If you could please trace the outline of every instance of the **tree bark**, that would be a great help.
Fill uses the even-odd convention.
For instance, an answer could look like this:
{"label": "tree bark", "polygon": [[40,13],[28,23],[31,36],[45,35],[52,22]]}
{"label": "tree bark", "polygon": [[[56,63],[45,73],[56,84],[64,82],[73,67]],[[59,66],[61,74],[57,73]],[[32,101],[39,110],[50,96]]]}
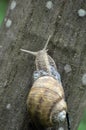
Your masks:
{"label": "tree bark", "polygon": [[[35,64],[34,63],[34,57],[30,55],[20,52],[20,47],[25,49],[34,51],[41,50],[45,43],[48,38],[48,36],[52,34],[52,37],[48,46],[49,50],[49,54],[55,61],[62,78],[62,81],[66,97],[68,104],[68,109],[70,118],[71,130],[77,130],[82,114],[86,107],[86,88],[82,84],[82,77],[86,70],[86,17],[80,18],[77,13],[78,9],[85,8],[86,1],[82,0],[54,0],[52,8],[48,9],[46,6],[46,0],[18,0],[16,6],[13,10],[9,9],[12,1],[9,2],[9,7],[8,7],[6,16],[0,31],[0,44],[3,48],[0,48],[0,130],[33,130],[30,124],[30,119],[27,112],[26,107],[26,102],[27,96],[32,84],[32,76],[34,69]],[[68,73],[64,72],[64,67],[67,63],[70,65],[73,70]],[[6,27],[6,23],[8,19],[12,20],[12,24],[10,27]]]}

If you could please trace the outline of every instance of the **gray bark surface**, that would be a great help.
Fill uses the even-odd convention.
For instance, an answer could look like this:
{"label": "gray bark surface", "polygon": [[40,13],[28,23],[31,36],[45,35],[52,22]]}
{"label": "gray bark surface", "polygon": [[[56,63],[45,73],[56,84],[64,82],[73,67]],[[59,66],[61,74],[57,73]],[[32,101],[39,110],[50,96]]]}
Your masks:
{"label": "gray bark surface", "polygon": [[[52,37],[48,46],[49,50],[49,54],[55,61],[59,71],[61,75],[65,93],[68,104],[68,109],[70,117],[71,130],[77,130],[77,128],[81,119],[82,114],[86,107],[86,86],[82,86],[82,77],[85,72],[86,74],[86,17],[80,18],[77,13],[78,9],[82,8],[86,8],[86,0],[53,0],[53,8],[49,10],[46,7],[46,0],[18,0],[16,6],[14,10],[10,10],[11,0],[9,6],[7,10],[6,19],[12,19],[12,24],[8,29],[6,26],[6,21],[4,21],[2,26],[0,30],[0,45],[2,45],[2,48],[0,48],[0,130],[32,130],[30,123],[29,125],[30,119],[28,113],[26,109],[26,102],[27,96],[32,84],[32,76],[35,66],[34,61],[34,57],[30,55],[24,53],[20,51],[20,47],[28,50],[37,51],[42,49],[49,35],[52,34]],[[65,73],[64,66],[67,64],[71,65],[72,71],[69,73]],[[8,107],[9,105],[10,103],[10,107]]]}

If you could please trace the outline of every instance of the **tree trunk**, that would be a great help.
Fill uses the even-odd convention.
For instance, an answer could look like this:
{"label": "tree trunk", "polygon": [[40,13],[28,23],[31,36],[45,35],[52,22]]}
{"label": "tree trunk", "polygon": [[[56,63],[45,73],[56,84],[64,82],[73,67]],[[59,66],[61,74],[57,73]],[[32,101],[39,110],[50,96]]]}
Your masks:
{"label": "tree trunk", "polygon": [[[23,48],[29,50],[36,51],[42,49],[45,43],[48,38],[48,36],[52,34],[52,37],[48,46],[49,50],[49,54],[55,61],[59,71],[61,75],[65,93],[68,104],[68,109],[70,118],[71,130],[77,130],[81,117],[86,106],[86,94],[85,87],[82,83],[82,77],[86,70],[86,17],[80,18],[77,13],[78,9],[82,8],[86,8],[86,1],[82,0],[54,0],[52,5],[50,9],[46,6],[47,0],[18,0],[14,9],[10,9],[11,3],[13,1],[10,1],[6,16],[0,31],[0,44],[3,48],[0,48],[0,130],[33,130],[30,124],[30,119],[27,112],[26,107],[26,102],[27,96],[32,84],[32,76],[34,69],[35,64],[34,63],[34,57],[30,55],[21,52],[19,48]],[[72,70],[70,72],[64,71],[64,69],[66,64],[70,65]],[[8,19],[12,20],[12,24],[8,27],[7,23]]]}

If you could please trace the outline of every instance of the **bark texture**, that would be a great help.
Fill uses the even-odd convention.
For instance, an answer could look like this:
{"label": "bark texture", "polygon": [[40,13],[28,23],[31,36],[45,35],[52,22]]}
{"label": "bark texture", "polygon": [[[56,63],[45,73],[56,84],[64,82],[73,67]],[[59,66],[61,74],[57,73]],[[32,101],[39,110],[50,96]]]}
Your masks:
{"label": "bark texture", "polygon": [[[30,124],[30,119],[27,113],[26,106],[26,101],[27,95],[31,87],[32,83],[32,74],[34,70],[34,57],[30,55],[20,52],[20,48],[36,51],[42,49],[49,35],[52,34],[52,38],[48,46],[50,56],[52,56],[55,61],[62,78],[62,80],[68,105],[69,114],[70,116],[71,130],[77,130],[78,125],[81,119],[82,114],[86,107],[86,86],[83,86],[81,80],[84,73],[86,73],[86,17],[80,18],[77,13],[77,10],[81,8],[86,8],[86,0],[56,0],[52,1],[54,6],[50,9],[47,9],[46,4],[47,0],[18,0],[16,6],[14,10],[10,10],[10,6],[12,1],[9,2],[9,6],[7,10],[6,18],[0,30],[0,45],[2,45],[2,48],[0,48],[0,130],[34,130]],[[66,74],[63,67],[67,64],[71,65],[72,71]],[[6,27],[6,23],[8,19],[12,19],[12,25],[8,28]],[[38,127],[37,129],[43,129]]]}

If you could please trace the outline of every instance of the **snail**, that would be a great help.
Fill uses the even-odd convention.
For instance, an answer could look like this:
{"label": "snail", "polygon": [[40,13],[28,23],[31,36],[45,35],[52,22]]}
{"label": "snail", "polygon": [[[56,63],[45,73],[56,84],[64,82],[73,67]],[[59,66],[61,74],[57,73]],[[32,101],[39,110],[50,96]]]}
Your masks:
{"label": "snail", "polygon": [[48,44],[51,37],[52,36],[49,36],[47,41],[43,49],[37,52],[27,51],[29,50],[20,49],[21,51],[26,52],[35,56],[36,56],[35,65],[36,63],[36,71],[34,71],[33,78],[34,78],[34,82],[28,95],[27,102],[27,108],[32,119],[36,120],[42,125],[46,127],[51,127],[55,125],[58,125],[59,123],[64,121],[66,117],[67,109],[67,104],[65,100],[64,90],[63,89],[61,81],[60,74],[58,73],[56,65],[54,61],[47,53],[47,49],[46,49]]}

